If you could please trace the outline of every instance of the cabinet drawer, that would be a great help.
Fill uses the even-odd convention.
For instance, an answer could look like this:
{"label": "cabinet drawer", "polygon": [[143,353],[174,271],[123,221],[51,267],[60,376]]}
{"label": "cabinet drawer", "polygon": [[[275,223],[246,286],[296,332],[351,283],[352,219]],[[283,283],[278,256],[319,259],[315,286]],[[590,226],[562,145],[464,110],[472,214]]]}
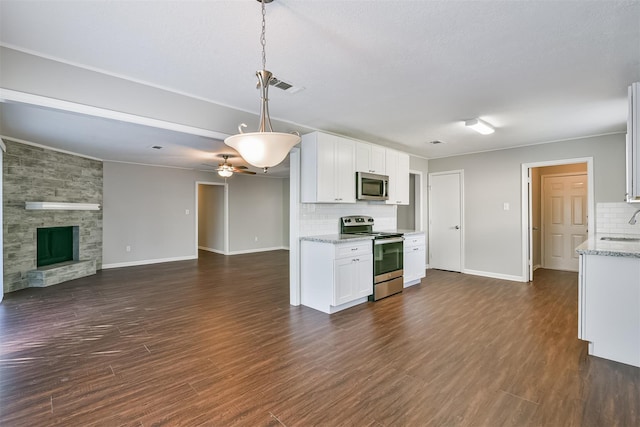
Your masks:
{"label": "cabinet drawer", "polygon": [[405,248],[410,247],[420,246],[424,246],[425,244],[425,236],[423,235],[408,235],[410,236],[405,236],[404,245]]}
{"label": "cabinet drawer", "polygon": [[372,245],[371,241],[364,241],[358,244],[336,245],[336,259],[358,255],[372,254]]}

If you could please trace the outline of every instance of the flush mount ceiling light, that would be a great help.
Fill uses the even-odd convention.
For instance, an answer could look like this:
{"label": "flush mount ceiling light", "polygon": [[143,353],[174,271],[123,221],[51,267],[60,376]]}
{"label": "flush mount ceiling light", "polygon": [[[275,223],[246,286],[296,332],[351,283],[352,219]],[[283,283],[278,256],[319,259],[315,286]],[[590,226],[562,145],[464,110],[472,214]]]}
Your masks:
{"label": "flush mount ceiling light", "polygon": [[478,118],[474,119],[465,121],[465,126],[469,127],[474,130],[481,134],[486,135],[494,133],[495,130],[492,125]]}
{"label": "flush mount ceiling light", "polygon": [[262,48],[262,70],[255,72],[258,79],[258,87],[261,92],[261,106],[259,132],[243,133],[243,129],[248,126],[243,123],[238,126],[239,133],[224,139],[225,144],[235,149],[251,165],[262,168],[267,173],[267,169],[280,163],[284,160],[291,149],[301,141],[299,134],[273,132],[268,109],[268,90],[270,83],[274,78],[271,72],[266,70],[266,55],[265,50],[266,44],[265,31],[266,27],[265,18],[265,3],[269,3],[274,0],[257,0],[261,2],[262,18],[262,28],[260,40]]}

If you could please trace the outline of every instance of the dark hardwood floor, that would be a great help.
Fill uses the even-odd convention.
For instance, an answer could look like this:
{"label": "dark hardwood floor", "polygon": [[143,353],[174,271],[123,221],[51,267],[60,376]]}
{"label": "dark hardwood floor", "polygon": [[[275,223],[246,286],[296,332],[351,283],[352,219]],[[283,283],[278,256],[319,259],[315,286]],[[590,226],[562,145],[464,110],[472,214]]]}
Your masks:
{"label": "dark hardwood floor", "polygon": [[577,340],[577,274],[539,270],[533,283],[525,284],[430,270],[422,284],[379,302],[364,304],[330,316],[305,307],[290,307],[288,293],[288,251],[226,257],[202,251],[198,260],[107,270],[94,276],[43,289],[30,289],[7,294],[0,308],[0,426],[513,426],[640,426],[640,369],[588,356],[586,343]]}

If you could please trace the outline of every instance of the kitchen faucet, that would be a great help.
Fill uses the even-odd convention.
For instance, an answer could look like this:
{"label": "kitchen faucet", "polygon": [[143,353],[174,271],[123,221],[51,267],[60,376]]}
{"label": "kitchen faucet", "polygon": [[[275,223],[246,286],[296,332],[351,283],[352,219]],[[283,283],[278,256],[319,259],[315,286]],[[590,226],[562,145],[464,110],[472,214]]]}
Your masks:
{"label": "kitchen faucet", "polygon": [[636,224],[636,218],[639,213],[640,213],[640,209],[638,209],[632,216],[630,220],[629,219],[629,224],[634,225]]}

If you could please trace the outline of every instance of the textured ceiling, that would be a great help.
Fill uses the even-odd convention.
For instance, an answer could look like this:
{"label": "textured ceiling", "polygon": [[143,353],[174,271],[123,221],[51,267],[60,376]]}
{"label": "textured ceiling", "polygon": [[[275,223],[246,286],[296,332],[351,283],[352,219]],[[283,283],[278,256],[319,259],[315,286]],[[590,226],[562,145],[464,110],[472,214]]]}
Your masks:
{"label": "textured ceiling", "polygon": [[[271,116],[295,126],[317,129],[400,148],[411,153],[430,158],[626,131],[626,86],[640,79],[640,1],[308,1],[276,0],[267,6],[267,70],[305,90],[290,94],[271,89]],[[260,68],[260,5],[254,0],[216,1],[0,1],[0,42],[4,46],[184,94],[242,112],[259,113],[254,71]],[[38,108],[5,104],[2,109],[2,134],[111,160],[135,161],[145,145],[128,141],[167,139],[174,149],[159,153],[157,162],[146,155],[145,162],[193,167],[202,155],[203,136],[195,137],[92,118],[49,116],[64,113]],[[484,137],[464,127],[462,121],[479,116],[496,126],[496,133]],[[67,124],[56,129],[38,128],[30,114],[44,124],[56,119]],[[88,144],[76,135],[95,134]],[[437,145],[427,144],[434,139],[445,143]],[[230,133],[224,129],[209,129],[216,132]]]}

